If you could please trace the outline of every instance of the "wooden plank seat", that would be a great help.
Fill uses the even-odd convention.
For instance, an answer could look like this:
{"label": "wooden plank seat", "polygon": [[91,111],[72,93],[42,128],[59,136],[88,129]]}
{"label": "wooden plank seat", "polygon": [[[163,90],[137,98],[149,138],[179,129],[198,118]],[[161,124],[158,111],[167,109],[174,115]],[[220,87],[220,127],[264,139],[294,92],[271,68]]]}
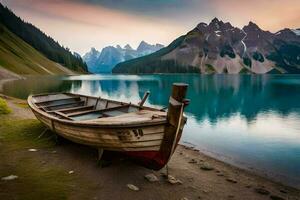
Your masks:
{"label": "wooden plank seat", "polygon": [[108,117],[112,117],[120,115],[127,113],[128,112],[124,112],[120,110],[116,109],[117,110],[112,110],[106,111],[102,113],[104,115],[102,116]]}
{"label": "wooden plank seat", "polygon": [[90,106],[79,106],[68,108],[59,109],[54,111],[48,111],[48,113],[57,112],[61,112],[65,114],[67,114],[75,112],[90,110],[91,110],[95,107],[92,105]]}
{"label": "wooden plank seat", "polygon": [[55,105],[45,106],[39,107],[37,108],[42,109],[48,112],[49,111],[55,111],[60,109],[69,108],[76,106],[76,107],[80,106],[84,106],[85,102],[86,101],[77,101],[73,102],[65,103]]}
{"label": "wooden plank seat", "polygon": [[73,96],[75,97],[70,96],[70,97],[58,99],[51,100],[47,100],[36,102],[34,103],[38,106],[44,106],[52,104],[58,102],[58,103],[62,101],[71,101],[69,100],[74,101],[80,101],[80,97]]}
{"label": "wooden plank seat", "polygon": [[130,106],[130,104],[125,104],[127,105],[123,105],[109,108],[104,109],[100,109],[87,111],[83,111],[79,112],[71,113],[66,116],[71,117],[82,115],[93,113],[98,112],[104,114],[104,113],[109,111],[118,110],[124,108],[126,108]]}
{"label": "wooden plank seat", "polygon": [[62,112],[54,111],[54,113],[64,119],[70,120],[74,120],[63,113]]}

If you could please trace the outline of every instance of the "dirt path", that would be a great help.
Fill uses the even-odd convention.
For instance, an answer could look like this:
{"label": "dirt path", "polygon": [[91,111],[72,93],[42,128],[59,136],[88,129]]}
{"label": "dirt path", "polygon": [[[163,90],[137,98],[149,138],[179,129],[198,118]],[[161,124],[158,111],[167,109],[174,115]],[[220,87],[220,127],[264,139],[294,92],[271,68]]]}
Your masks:
{"label": "dirt path", "polygon": [[10,115],[12,118],[17,119],[35,119],[35,117],[33,113],[32,113],[28,107],[27,102],[23,100],[18,99],[11,97],[10,97],[0,94],[0,97],[6,100],[8,105],[13,111]]}
{"label": "dirt path", "polygon": [[[47,144],[32,143],[23,141],[18,148],[14,147],[17,138],[7,140],[7,144],[0,140],[0,156],[2,151],[6,163],[0,162],[0,177],[7,176],[9,168],[16,168],[21,162],[23,166],[31,168],[26,171],[19,169],[10,173],[18,173],[19,179],[8,181],[0,181],[0,199],[40,199],[44,196],[44,199],[99,199],[103,200],[110,199],[118,200],[135,199],[148,200],[172,199],[176,200],[185,199],[262,199],[284,199],[295,200],[300,199],[300,194],[298,190],[287,187],[231,166],[206,156],[199,152],[182,146],[178,147],[169,164],[169,173],[183,183],[171,185],[164,177],[165,169],[155,172],[136,165],[127,158],[119,154],[106,151],[103,158],[111,163],[108,167],[100,168],[96,163],[96,150],[91,148],[63,140],[60,144],[53,145]],[[9,105],[14,111],[8,118],[13,119],[15,124],[19,121],[35,118],[30,111],[22,101],[14,99],[8,99]],[[35,126],[37,137],[43,129],[39,123],[34,120],[23,130],[31,133],[30,127]],[[155,182],[150,182],[143,177],[151,172],[159,179]],[[138,187],[139,191],[130,190],[126,184],[132,184]],[[32,187],[33,182],[42,181],[49,182],[48,186],[43,182]],[[49,171],[60,169],[53,176],[49,176]],[[46,133],[41,139],[49,138],[52,133]],[[39,175],[27,173],[28,171],[38,171]],[[28,152],[29,148],[35,148],[37,152]],[[28,183],[28,188],[20,183]],[[22,172],[26,175],[22,180]],[[27,192],[32,194],[29,198]],[[60,193],[65,195],[56,196]],[[22,129],[22,125],[17,130]],[[33,193],[31,189],[35,188]]]}

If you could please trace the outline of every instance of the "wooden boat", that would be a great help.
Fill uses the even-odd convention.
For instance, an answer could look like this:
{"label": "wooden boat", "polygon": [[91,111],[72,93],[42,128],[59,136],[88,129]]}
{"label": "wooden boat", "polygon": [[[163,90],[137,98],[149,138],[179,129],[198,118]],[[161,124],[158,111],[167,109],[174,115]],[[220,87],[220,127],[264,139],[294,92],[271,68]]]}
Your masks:
{"label": "wooden boat", "polygon": [[169,100],[168,112],[162,110],[144,106],[149,93],[145,94],[141,102],[138,105],[89,96],[69,93],[63,93],[32,95],[28,97],[28,103],[35,116],[52,131],[65,138],[74,142],[98,148],[100,160],[103,150],[123,152],[133,158],[146,167],[151,169],[158,170],[165,166],[168,162],[174,151],[180,139],[183,128],[186,122],[186,118],[183,114],[184,109],[188,102],[185,98],[188,85],[184,84],[173,84],[172,94]]}

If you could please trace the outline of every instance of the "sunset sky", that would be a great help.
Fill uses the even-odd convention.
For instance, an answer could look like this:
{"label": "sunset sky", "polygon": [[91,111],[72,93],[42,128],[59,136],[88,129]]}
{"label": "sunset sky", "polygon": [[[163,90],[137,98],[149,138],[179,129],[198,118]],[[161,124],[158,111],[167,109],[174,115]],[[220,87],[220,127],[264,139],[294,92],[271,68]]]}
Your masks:
{"label": "sunset sky", "polygon": [[26,21],[31,22],[47,34],[57,40],[63,45],[68,47],[73,51],[83,54],[93,47],[100,49],[106,46],[119,44],[123,46],[128,43],[134,47],[136,47],[142,39],[150,43],[161,43],[166,45],[179,36],[186,33],[193,28],[200,22],[210,22],[215,16],[221,20],[231,22],[233,26],[242,27],[250,21],[254,21],[262,28],[274,32],[285,27],[294,28],[300,28],[300,0],[194,0],[0,0],[0,2],[12,9],[15,13]]}

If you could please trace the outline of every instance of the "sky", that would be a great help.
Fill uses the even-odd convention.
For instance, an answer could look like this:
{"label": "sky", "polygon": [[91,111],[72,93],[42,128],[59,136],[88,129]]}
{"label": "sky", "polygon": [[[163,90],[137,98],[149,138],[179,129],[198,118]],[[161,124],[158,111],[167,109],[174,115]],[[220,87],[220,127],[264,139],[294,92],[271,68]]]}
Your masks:
{"label": "sky", "polygon": [[110,45],[114,46],[118,44],[122,46],[129,44],[135,49],[142,40],[152,44],[159,43],[167,45],[181,35],[185,34],[201,22],[209,23],[215,16],[225,22],[229,21],[233,26],[242,27],[252,21],[259,25],[262,29],[274,32],[284,28],[300,28],[300,0],[0,0],[1,3],[7,6],[23,19],[33,24],[62,44],[64,46],[82,55],[88,51],[93,47],[100,50],[104,47]]}

